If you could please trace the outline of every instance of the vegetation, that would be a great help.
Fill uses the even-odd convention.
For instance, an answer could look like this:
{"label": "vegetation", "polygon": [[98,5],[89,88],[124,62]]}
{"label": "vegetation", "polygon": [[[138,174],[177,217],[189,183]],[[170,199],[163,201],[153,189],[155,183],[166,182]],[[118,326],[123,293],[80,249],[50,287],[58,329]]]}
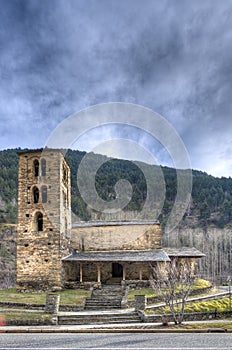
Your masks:
{"label": "vegetation", "polygon": [[[177,233],[167,236],[163,234],[163,241],[164,245],[179,247],[184,246],[194,246],[205,254],[207,258],[199,260],[199,274],[211,278],[214,282],[217,276],[223,276],[223,282],[231,274],[232,266],[232,237],[231,233],[232,221],[232,178],[216,178],[200,171],[193,170],[193,186],[191,200]],[[100,197],[108,201],[114,199],[116,195],[114,185],[119,179],[126,179],[131,183],[133,190],[132,199],[125,208],[123,220],[130,220],[133,215],[133,211],[140,211],[146,199],[146,183],[143,173],[136,164],[125,160],[112,159],[91,153],[91,161],[96,165],[99,161],[104,163],[96,173],[96,188]],[[17,190],[18,158],[17,153],[21,149],[0,150],[0,223],[15,223],[17,215]],[[77,172],[79,164],[86,153],[68,149],[66,156],[71,166],[71,197],[72,211],[80,220],[104,220],[104,214],[90,210],[81,197],[77,185]],[[0,288],[14,285],[14,272],[12,268],[15,254],[13,240],[15,234],[8,229],[0,229],[0,276]],[[164,205],[159,219],[161,223],[165,223],[173,206],[176,194],[176,169],[161,166],[166,185],[166,195]],[[144,165],[148,173],[154,170],[156,166]],[[7,230],[8,238],[4,239],[4,230]],[[226,227],[224,231],[214,229]],[[194,229],[189,232],[189,228]]]}
{"label": "vegetation", "polygon": [[183,322],[185,311],[185,306],[188,297],[193,289],[193,286],[195,278],[192,263],[186,259],[179,262],[178,259],[174,259],[169,263],[164,265],[159,263],[154,267],[152,269],[152,273],[150,278],[150,282],[152,287],[158,294],[161,299],[167,307],[172,315],[175,324],[180,324]]}
{"label": "vegetation", "polygon": [[129,290],[128,293],[127,297],[129,301],[130,301],[134,300],[135,295],[145,295],[148,297],[146,298],[153,297],[157,296],[157,293],[153,290],[155,289],[149,288],[140,288],[138,289]]}
{"label": "vegetation", "polygon": [[[223,297],[219,299],[206,300],[202,301],[187,302],[185,306],[185,313],[206,312],[218,312],[229,311],[230,309],[230,298],[228,297]],[[156,314],[162,313],[166,314],[170,313],[170,309],[167,307],[161,307],[163,308],[159,308],[147,310],[147,313],[154,312],[154,310]]]}
{"label": "vegetation", "polygon": [[2,314],[2,322],[7,325],[11,321],[13,321],[13,323],[23,323],[33,324],[33,321],[37,323],[38,322],[41,324],[51,324],[52,320],[52,316],[51,314],[47,314],[43,312],[34,311],[26,312],[26,310],[21,311],[17,311],[11,310],[9,309]]}
{"label": "vegetation", "polygon": [[[18,293],[15,288],[10,288],[6,289],[0,290],[0,301],[9,302],[14,302],[32,304],[45,304],[46,300],[46,294],[48,294],[44,292],[38,293]],[[60,305],[79,305],[83,302],[83,298],[87,297],[89,293],[88,291],[81,289],[77,289],[73,290],[63,290],[59,293],[60,295]]]}
{"label": "vegetation", "polygon": [[[134,296],[137,295],[145,295],[148,297],[146,298],[154,297],[158,295],[156,291],[152,288],[138,288],[136,289],[130,289],[127,296],[129,301],[130,301],[134,300]],[[196,278],[193,285],[192,289],[195,290],[196,290],[209,287],[211,286],[211,283],[207,280]]]}
{"label": "vegetation", "polygon": [[[191,202],[184,218],[183,223],[204,227],[213,224],[220,228],[232,222],[232,178],[216,178],[200,171],[193,170],[193,186]],[[143,173],[135,163],[126,160],[112,159],[100,155],[90,154],[91,160],[96,165],[99,161],[104,163],[98,170],[96,176],[96,188],[100,197],[106,200],[110,200],[114,199],[116,195],[114,186],[119,179],[126,179],[131,183],[133,190],[132,199],[125,209],[128,214],[132,210],[140,211],[146,199],[146,194],[147,188],[145,178]],[[18,160],[17,152],[21,149],[12,149],[8,150],[0,151],[0,222],[12,222],[16,222],[17,186]],[[68,150],[66,156],[71,166],[72,198],[72,209],[75,214],[83,220],[89,220],[93,214],[88,209],[81,197],[77,185],[77,173],[78,167],[83,157],[87,153],[74,150]],[[165,222],[173,206],[177,190],[176,173],[175,169],[165,167],[161,167],[163,172],[166,184],[166,196],[164,206],[160,218],[161,222]],[[144,165],[148,173],[154,172],[156,166]]]}

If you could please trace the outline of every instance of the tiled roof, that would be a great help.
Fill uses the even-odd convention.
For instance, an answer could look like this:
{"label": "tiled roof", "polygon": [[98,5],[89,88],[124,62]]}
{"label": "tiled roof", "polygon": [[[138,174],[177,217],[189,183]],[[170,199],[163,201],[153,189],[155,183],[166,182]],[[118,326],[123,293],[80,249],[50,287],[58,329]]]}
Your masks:
{"label": "tiled roof", "polygon": [[170,258],[171,257],[193,257],[198,258],[203,257],[206,255],[204,254],[195,248],[193,247],[183,247],[179,248],[167,247],[163,247],[163,248]]}
{"label": "tiled roof", "polygon": [[150,261],[148,262],[157,261],[170,261],[169,257],[165,251],[161,249],[157,249],[153,250],[149,250],[119,251],[106,251],[84,252],[77,252],[61,260],[66,261],[111,261],[116,262],[114,261],[129,262],[135,262]]}

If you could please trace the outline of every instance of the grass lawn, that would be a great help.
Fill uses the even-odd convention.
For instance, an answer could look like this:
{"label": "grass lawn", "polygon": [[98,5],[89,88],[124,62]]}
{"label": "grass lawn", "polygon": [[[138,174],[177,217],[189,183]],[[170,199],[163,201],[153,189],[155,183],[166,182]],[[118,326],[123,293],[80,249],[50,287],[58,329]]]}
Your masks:
{"label": "grass lawn", "polygon": [[33,321],[40,321],[40,323],[44,322],[46,324],[51,324],[52,315],[41,312],[42,313],[36,312],[18,312],[9,310],[1,314],[1,315],[3,318],[4,324],[8,324],[9,321],[12,320],[19,322],[19,321],[24,322],[28,322],[28,324],[33,323]]}
{"label": "grass lawn", "polygon": [[[0,290],[0,301],[9,302],[17,302],[33,304],[45,304],[46,300],[46,294],[48,294],[44,292],[40,293],[21,293],[16,291],[16,288],[10,288],[8,289]],[[60,304],[63,305],[80,305],[85,297],[87,297],[89,293],[89,291],[81,289],[70,290],[66,289],[68,290],[63,290],[59,292],[60,296]]]}
{"label": "grass lawn", "polygon": [[[157,293],[151,288],[138,288],[140,289],[136,289],[130,290],[128,292],[128,300],[130,301],[134,300],[134,296],[137,295],[145,295],[148,297],[153,297],[157,296]],[[197,278],[193,286],[193,289],[196,290],[203,288],[210,287],[211,285],[211,283],[209,281]]]}
{"label": "grass lawn", "polygon": [[[186,313],[203,312],[213,312],[217,311],[218,312],[229,311],[230,304],[230,300],[229,297],[225,297],[219,299],[203,301],[198,301],[190,302],[185,305],[185,311]],[[163,313],[170,313],[170,311],[169,307],[161,307],[163,308],[147,309],[146,312],[147,314],[154,313],[158,314]]]}

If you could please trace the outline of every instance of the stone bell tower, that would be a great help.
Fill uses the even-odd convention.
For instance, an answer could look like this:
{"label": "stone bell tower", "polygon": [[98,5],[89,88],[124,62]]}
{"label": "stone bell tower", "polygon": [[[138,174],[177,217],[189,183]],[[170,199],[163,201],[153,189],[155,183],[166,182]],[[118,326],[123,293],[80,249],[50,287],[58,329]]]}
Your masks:
{"label": "stone bell tower", "polygon": [[44,149],[19,152],[18,196],[18,217],[17,240],[17,290],[23,291],[60,290],[63,285],[63,271],[61,259],[69,254],[69,246],[71,231],[71,221],[70,168],[63,154],[59,149]]}

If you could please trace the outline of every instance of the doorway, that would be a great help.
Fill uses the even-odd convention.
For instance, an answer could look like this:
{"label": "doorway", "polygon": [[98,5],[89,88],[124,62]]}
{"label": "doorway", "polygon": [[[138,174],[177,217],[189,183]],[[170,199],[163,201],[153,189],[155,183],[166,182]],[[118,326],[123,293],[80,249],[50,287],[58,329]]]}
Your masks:
{"label": "doorway", "polygon": [[117,263],[112,263],[112,277],[115,278],[113,277],[122,278],[123,276],[123,266],[121,264]]}

